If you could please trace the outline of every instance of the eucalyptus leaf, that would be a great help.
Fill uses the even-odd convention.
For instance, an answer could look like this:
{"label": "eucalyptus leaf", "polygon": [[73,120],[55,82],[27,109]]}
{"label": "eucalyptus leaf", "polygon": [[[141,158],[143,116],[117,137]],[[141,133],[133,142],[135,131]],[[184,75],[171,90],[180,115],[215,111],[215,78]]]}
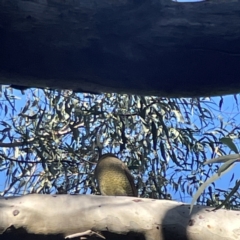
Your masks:
{"label": "eucalyptus leaf", "polygon": [[234,144],[232,139],[230,138],[224,137],[219,140],[226,145],[233,151],[237,154],[238,152],[239,154],[239,152],[235,144]]}
{"label": "eucalyptus leaf", "polygon": [[219,176],[225,171],[234,163],[239,160],[237,159],[232,159],[234,160],[230,160],[226,162],[222,165],[221,166],[218,170],[218,172],[217,172]]}
{"label": "eucalyptus leaf", "polygon": [[229,155],[221,156],[217,158],[215,158],[208,160],[205,162],[204,161],[204,165],[216,163],[223,163],[231,160],[235,161],[240,159],[240,154],[231,154]]}
{"label": "eucalyptus leaf", "polygon": [[240,186],[240,180],[239,180],[237,181],[236,182],[236,183],[234,187],[227,196],[225,200],[218,206],[213,210],[215,210],[219,209],[228,203],[232,196],[234,196],[235,192],[236,193]]}
{"label": "eucalyptus leaf", "polygon": [[199,197],[204,191],[207,187],[209,185],[220,178],[223,175],[228,172],[232,169],[234,165],[229,165],[229,166],[226,170],[222,171],[219,175],[219,173],[215,174],[212,176],[199,187],[197,191],[194,195],[190,205],[190,213],[188,214],[191,214],[193,207],[194,203],[196,202]]}

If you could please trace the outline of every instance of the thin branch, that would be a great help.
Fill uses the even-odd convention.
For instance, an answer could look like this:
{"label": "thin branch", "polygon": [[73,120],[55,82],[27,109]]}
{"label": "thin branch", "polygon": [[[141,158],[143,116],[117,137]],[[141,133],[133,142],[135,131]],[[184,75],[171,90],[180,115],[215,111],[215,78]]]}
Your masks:
{"label": "thin branch", "polygon": [[[35,161],[23,160],[13,159],[6,156],[0,153],[0,155],[3,159],[8,160],[13,162],[24,163],[40,164],[43,162],[41,161]],[[48,162],[51,163],[60,163],[58,162],[65,163],[74,164],[79,165],[83,163],[81,162],[75,162],[68,160],[55,160]],[[89,160],[81,159],[81,161],[86,162],[91,164],[96,165],[96,163],[88,161]]]}
{"label": "thin branch", "polygon": [[31,139],[26,141],[20,142],[6,143],[0,143],[0,147],[4,147],[8,148],[15,147],[24,146],[28,144],[32,144],[35,140],[36,139],[32,138]]}

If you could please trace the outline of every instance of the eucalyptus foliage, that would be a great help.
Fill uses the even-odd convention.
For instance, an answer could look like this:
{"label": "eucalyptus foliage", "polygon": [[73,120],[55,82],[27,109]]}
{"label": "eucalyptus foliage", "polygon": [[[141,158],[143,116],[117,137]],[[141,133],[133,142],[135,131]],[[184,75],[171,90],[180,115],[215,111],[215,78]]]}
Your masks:
{"label": "eucalyptus foliage", "polygon": [[[217,101],[211,98],[171,98],[108,93],[97,95],[86,93],[75,93],[69,90],[52,90],[30,89],[23,94],[8,87],[3,87],[0,102],[0,179],[2,195],[20,195],[30,193],[66,193],[97,194],[97,189],[93,177],[93,173],[99,154],[110,152],[114,153],[126,163],[135,177],[140,197],[173,199],[188,202],[201,184],[218,171],[219,165],[204,166],[204,162],[208,159],[223,155],[229,154],[232,150],[226,145],[227,139],[231,139],[233,148],[237,150],[239,135],[239,126],[234,118],[227,119],[221,109],[224,103],[224,97]],[[226,199],[229,189],[215,189],[214,182],[197,201],[202,204],[215,205],[220,204],[219,199]],[[238,207],[238,196],[237,190],[228,201],[233,206]],[[237,105],[237,96],[233,96]],[[236,180],[234,175],[231,180]],[[217,200],[216,196],[220,196]]]}

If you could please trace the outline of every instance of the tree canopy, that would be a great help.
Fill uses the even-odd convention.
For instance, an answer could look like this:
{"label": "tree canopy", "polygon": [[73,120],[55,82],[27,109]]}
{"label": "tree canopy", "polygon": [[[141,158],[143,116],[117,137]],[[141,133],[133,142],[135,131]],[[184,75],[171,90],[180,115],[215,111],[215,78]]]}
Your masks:
{"label": "tree canopy", "polygon": [[[139,196],[144,198],[171,199],[189,202],[192,196],[201,184],[219,169],[218,165],[203,166],[203,163],[208,159],[231,153],[231,144],[237,147],[239,135],[239,126],[236,120],[238,116],[238,95],[232,96],[231,101],[232,106],[225,110],[225,103],[227,97],[211,98],[169,98],[106,93],[98,95],[84,93],[77,94],[69,90],[51,90],[29,89],[23,94],[7,86],[3,87],[0,105],[1,115],[0,129],[1,133],[0,150],[0,157],[1,183],[5,182],[5,187],[1,186],[1,195],[7,196],[12,195],[16,196],[29,193],[68,193],[97,194],[97,188],[93,177],[93,173],[99,154],[110,152],[115,154],[127,164],[131,172],[135,177],[135,182],[138,189]],[[216,206],[224,200],[231,189],[216,188],[214,182],[198,200],[198,203]],[[225,204],[226,208],[238,208],[239,199],[235,192]],[[233,175],[231,180],[233,184],[238,179]]]}

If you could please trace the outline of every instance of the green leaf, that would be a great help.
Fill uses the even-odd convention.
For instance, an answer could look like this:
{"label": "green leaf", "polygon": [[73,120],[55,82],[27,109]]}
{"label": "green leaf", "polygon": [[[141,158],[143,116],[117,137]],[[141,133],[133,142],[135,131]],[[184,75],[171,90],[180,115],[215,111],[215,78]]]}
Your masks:
{"label": "green leaf", "polygon": [[234,165],[229,165],[229,167],[225,169],[227,170],[221,171],[221,173],[216,173],[200,186],[196,193],[193,197],[192,202],[191,200],[190,211],[189,215],[190,214],[191,214],[193,207],[194,204],[199,197],[207,187],[209,185],[220,178],[221,175],[223,175],[232,169]]}
{"label": "green leaf", "polygon": [[238,153],[239,152],[236,146],[233,142],[231,138],[228,137],[224,137],[219,140],[230,148],[230,149],[236,153]]}
{"label": "green leaf", "polygon": [[208,160],[204,163],[204,165],[216,163],[222,163],[233,160],[236,161],[236,160],[240,160],[240,154],[231,154],[229,155],[221,156],[217,158],[215,158]]}
{"label": "green leaf", "polygon": [[219,209],[227,204],[232,196],[236,193],[240,186],[240,181],[238,180],[237,179],[235,187],[232,189],[230,193],[229,192],[225,200],[218,206],[213,210],[215,210]]}
{"label": "green leaf", "polygon": [[230,160],[226,162],[219,168],[217,174],[218,172],[219,177],[221,174],[222,173],[230,167],[234,162],[238,161],[238,159],[234,159]]}

